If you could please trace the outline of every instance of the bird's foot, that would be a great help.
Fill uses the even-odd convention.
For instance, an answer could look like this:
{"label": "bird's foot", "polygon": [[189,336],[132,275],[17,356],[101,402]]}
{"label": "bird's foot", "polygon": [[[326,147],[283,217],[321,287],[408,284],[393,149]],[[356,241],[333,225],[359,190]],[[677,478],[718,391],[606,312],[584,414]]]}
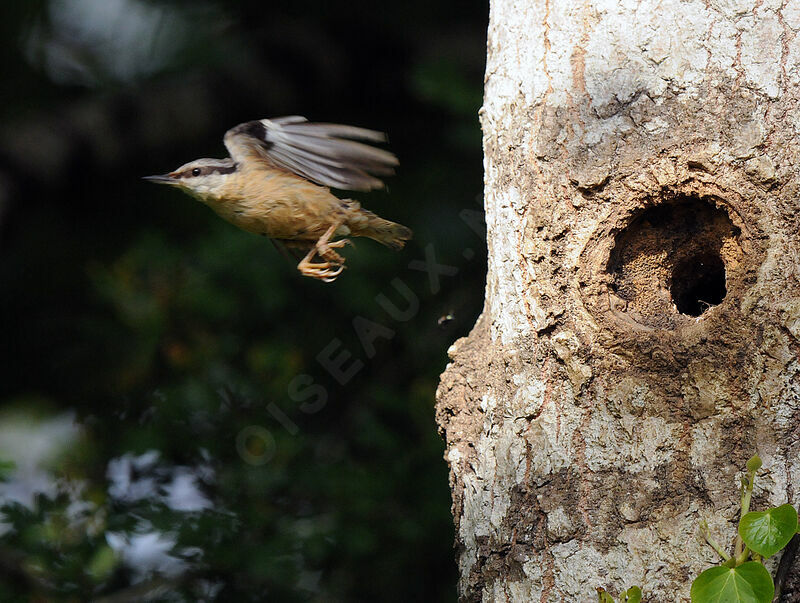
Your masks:
{"label": "bird's foot", "polygon": [[321,250],[316,253],[321,259],[332,264],[339,265],[344,264],[345,258],[337,253],[331,249],[323,251]]}
{"label": "bird's foot", "polygon": [[[333,282],[344,269],[344,258],[334,251],[334,248],[341,248],[350,242],[346,239],[330,242],[329,237],[333,236],[340,224],[332,224],[298,265],[298,270],[305,276],[316,278],[325,282]],[[311,262],[316,255],[324,261],[320,262]]]}
{"label": "bird's foot", "polygon": [[345,238],[341,239],[331,242],[325,242],[320,245],[321,247],[336,248],[341,248],[347,245],[354,245],[350,239]]}
{"label": "bird's foot", "polygon": [[316,253],[319,257],[326,261],[336,264],[343,264],[345,260],[342,256],[337,253],[333,248],[340,248],[352,243],[347,239],[342,239],[331,243],[324,243],[317,246]]}
{"label": "bird's foot", "polygon": [[343,258],[331,250],[331,254],[335,255],[340,261],[334,261],[312,262],[308,256],[301,261],[297,267],[301,274],[305,276],[318,279],[327,282],[333,282],[344,269]]}

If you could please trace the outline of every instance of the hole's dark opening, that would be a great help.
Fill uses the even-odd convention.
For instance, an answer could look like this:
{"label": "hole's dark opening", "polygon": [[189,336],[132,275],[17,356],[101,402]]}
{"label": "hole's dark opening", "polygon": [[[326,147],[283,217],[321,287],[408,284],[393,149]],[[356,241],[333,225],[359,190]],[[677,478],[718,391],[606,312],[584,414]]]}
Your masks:
{"label": "hole's dark opening", "polygon": [[699,316],[711,307],[720,304],[727,293],[726,284],[725,266],[723,260],[717,255],[709,253],[690,257],[678,264],[673,271],[671,289],[671,295],[677,309],[680,313],[691,316]]}

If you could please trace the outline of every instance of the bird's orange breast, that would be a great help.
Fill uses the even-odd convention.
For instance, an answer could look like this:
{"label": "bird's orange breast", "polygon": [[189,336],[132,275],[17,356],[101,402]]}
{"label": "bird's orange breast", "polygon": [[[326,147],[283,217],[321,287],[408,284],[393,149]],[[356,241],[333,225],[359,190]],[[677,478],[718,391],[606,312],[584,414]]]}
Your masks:
{"label": "bird's orange breast", "polygon": [[296,175],[277,169],[264,169],[259,167],[242,169],[228,177],[218,196],[200,199],[222,217],[243,230],[280,239],[303,239],[316,240],[335,222],[341,220],[345,210],[342,202],[325,187],[316,185]]}

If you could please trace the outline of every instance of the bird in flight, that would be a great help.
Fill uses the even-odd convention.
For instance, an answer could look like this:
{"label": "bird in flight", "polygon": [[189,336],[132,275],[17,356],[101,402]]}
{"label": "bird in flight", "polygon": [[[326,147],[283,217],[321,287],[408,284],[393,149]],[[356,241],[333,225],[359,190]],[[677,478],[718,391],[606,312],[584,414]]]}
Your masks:
{"label": "bird in flight", "polygon": [[412,237],[412,231],[404,226],[384,219],[361,207],[357,201],[339,198],[330,192],[330,188],[363,191],[383,188],[381,177],[393,174],[398,161],[392,153],[358,141],[376,143],[385,142],[385,136],[380,132],[352,126],[309,122],[299,115],[245,122],[228,130],[222,139],[230,157],[223,159],[196,159],[167,174],[144,177],[149,181],[176,186],[197,198],[226,220],[245,231],[266,236],[304,255],[297,266],[302,275],[331,282],[341,274],[345,260],[337,251],[350,242],[345,237],[369,237],[397,251]]}

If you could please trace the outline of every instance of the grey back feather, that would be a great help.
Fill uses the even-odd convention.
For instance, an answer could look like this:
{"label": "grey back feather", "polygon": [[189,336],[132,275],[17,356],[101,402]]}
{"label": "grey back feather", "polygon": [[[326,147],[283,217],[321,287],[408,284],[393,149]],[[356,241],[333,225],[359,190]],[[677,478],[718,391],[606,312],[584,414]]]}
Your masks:
{"label": "grey back feather", "polygon": [[386,140],[384,133],[352,126],[323,123],[311,123],[301,116],[287,116],[278,118],[247,122],[234,127],[225,134],[224,143],[234,161],[258,160],[292,172],[318,184],[346,190],[370,190],[383,187],[383,182],[376,176],[387,176],[394,173],[394,167],[399,163],[394,154],[355,140],[361,140],[380,143]]}

